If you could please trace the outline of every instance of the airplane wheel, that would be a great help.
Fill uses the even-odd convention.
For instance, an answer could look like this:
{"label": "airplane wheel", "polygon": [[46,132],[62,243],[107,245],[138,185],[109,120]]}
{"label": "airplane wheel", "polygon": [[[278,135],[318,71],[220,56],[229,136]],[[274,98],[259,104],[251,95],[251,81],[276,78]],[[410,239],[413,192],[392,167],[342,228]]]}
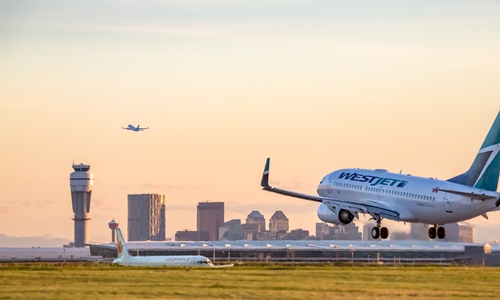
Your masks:
{"label": "airplane wheel", "polygon": [[380,230],[380,237],[383,239],[387,239],[389,235],[389,231],[386,227],[382,227]]}
{"label": "airplane wheel", "polygon": [[430,227],[428,231],[428,235],[430,239],[435,239],[436,237],[436,227]]}
{"label": "airplane wheel", "polygon": [[438,227],[437,230],[437,237],[440,239],[444,239],[446,235],[446,231],[444,227]]}
{"label": "airplane wheel", "polygon": [[371,235],[373,239],[378,239],[380,235],[380,231],[379,227],[373,227],[371,231]]}

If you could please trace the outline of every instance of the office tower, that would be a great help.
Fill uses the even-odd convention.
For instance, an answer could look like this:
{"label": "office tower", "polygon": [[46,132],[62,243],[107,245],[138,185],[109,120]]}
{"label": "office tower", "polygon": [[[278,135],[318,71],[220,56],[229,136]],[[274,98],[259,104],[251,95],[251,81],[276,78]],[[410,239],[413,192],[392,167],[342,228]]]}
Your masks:
{"label": "office tower", "polygon": [[144,241],[148,240],[159,241],[164,241],[166,236],[166,220],[165,211],[166,207],[165,200],[165,195],[155,194],[132,194],[128,196],[128,241]]}
{"label": "office tower", "polygon": [[469,243],[473,243],[473,226],[467,223],[450,223],[444,225],[446,232],[446,237],[441,241],[452,242]]}
{"label": "office tower", "polygon": [[344,240],[362,240],[362,234],[359,230],[358,224],[357,226],[355,222],[354,222],[352,222],[346,225],[337,225],[334,227],[340,227],[341,229],[341,234],[339,239]]}
{"label": "office tower", "polygon": [[200,234],[200,239],[210,241],[219,240],[219,229],[224,223],[224,202],[199,202],[197,208],[197,229]]}
{"label": "office tower", "polygon": [[259,224],[255,223],[250,223],[252,224],[245,223],[247,224],[242,224],[243,233],[244,237],[243,239],[248,240],[255,240],[257,239],[257,235],[259,232]]}
{"label": "office tower", "polygon": [[316,225],[316,238],[322,240],[320,239],[324,239],[325,236],[328,236],[331,227],[326,223],[317,222]]}
{"label": "office tower", "polygon": [[246,224],[258,224],[258,232],[264,232],[266,229],[265,223],[265,219],[263,215],[258,211],[253,210],[249,215],[248,215],[246,220]]}
{"label": "office tower", "polygon": [[177,231],[175,234],[175,241],[200,241],[200,236],[198,231],[192,231],[185,230],[181,231]]}
{"label": "office tower", "polygon": [[112,243],[115,243],[116,241],[116,228],[120,227],[119,226],[119,223],[115,222],[115,221],[113,218],[112,221],[109,222],[108,225],[111,230],[112,233],[111,238]]}
{"label": "office tower", "polygon": [[428,233],[429,226],[428,224],[416,223],[410,223],[410,226],[409,239],[414,240],[430,240]]}
{"label": "office tower", "polygon": [[363,226],[363,240],[365,241],[369,241],[374,240],[371,234],[371,230],[374,226],[374,224],[370,223],[368,223]]}
{"label": "office tower", "polygon": [[231,220],[226,222],[220,227],[219,228],[219,236],[220,240],[228,240],[232,241],[237,240],[242,240],[244,237],[244,233],[242,225],[240,219],[233,219]]}
{"label": "office tower", "polygon": [[73,164],[74,171],[70,175],[70,182],[72,203],[72,207],[74,215],[74,241],[75,247],[85,247],[88,243],[88,222],[90,219],[89,214],[92,189],[94,181],[93,174],[89,172],[90,168],[90,165],[81,164],[77,165]]}
{"label": "office tower", "polygon": [[269,231],[274,232],[283,231],[288,232],[289,228],[289,220],[286,216],[282,211],[276,211],[272,216],[269,221]]}
{"label": "office tower", "polygon": [[309,234],[309,232],[308,230],[298,229],[293,229],[295,230],[291,230],[291,232],[287,235],[287,239],[292,240],[300,240],[308,238]]}

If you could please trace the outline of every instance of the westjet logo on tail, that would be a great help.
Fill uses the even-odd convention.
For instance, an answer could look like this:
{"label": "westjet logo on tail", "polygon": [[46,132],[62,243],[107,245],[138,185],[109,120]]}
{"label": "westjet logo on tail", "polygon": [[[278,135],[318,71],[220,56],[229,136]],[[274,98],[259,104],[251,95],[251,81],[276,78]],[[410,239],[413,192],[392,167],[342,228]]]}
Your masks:
{"label": "westjet logo on tail", "polygon": [[375,176],[369,175],[365,175],[356,173],[352,173],[342,172],[339,177],[339,179],[343,179],[348,180],[360,182],[366,182],[370,183],[371,186],[381,185],[390,186],[395,186],[399,188],[401,188],[405,186],[408,182],[406,181],[394,179]]}

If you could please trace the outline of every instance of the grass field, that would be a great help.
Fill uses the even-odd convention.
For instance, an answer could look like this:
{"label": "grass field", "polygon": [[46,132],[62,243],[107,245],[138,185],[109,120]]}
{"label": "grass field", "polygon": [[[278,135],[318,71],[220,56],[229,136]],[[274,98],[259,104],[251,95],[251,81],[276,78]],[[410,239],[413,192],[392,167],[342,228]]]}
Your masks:
{"label": "grass field", "polygon": [[123,267],[104,264],[62,264],[35,263],[31,264],[0,264],[0,299],[136,299],[151,298],[174,299],[309,299],[313,297],[320,299],[468,299],[500,299],[500,268],[474,267],[425,266],[420,267],[398,266],[290,266],[280,265],[258,266],[239,266],[221,269]]}

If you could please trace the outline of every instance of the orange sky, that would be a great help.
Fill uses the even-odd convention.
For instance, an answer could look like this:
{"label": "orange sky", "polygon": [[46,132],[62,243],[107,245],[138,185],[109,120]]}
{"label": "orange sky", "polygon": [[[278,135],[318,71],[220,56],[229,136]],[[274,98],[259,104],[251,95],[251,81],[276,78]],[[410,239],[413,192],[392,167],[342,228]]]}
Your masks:
{"label": "orange sky", "polygon": [[[196,229],[196,203],[202,200],[226,202],[226,220],[245,217],[256,208],[268,219],[278,209],[289,217],[291,228],[315,229],[317,204],[263,192],[259,185],[266,157],[272,157],[271,181],[274,185],[314,194],[321,177],[333,170],[348,167],[377,168],[445,179],[467,170],[500,107],[500,32],[500,3],[359,3],[280,3],[78,2],[2,2],[1,20],[1,176],[0,233],[17,236],[50,234],[70,239],[74,238],[69,183],[72,161],[90,164],[95,177],[91,208],[90,241],[108,241],[107,223],[114,217],[126,231],[128,193],[159,193],[167,195],[167,236],[172,237],[178,229]],[[500,239],[500,213],[492,213],[489,221],[479,217],[470,221],[481,235]],[[119,129],[128,124],[151,126],[149,131],[135,133]],[[401,224],[389,223],[392,230],[406,228]]]}

